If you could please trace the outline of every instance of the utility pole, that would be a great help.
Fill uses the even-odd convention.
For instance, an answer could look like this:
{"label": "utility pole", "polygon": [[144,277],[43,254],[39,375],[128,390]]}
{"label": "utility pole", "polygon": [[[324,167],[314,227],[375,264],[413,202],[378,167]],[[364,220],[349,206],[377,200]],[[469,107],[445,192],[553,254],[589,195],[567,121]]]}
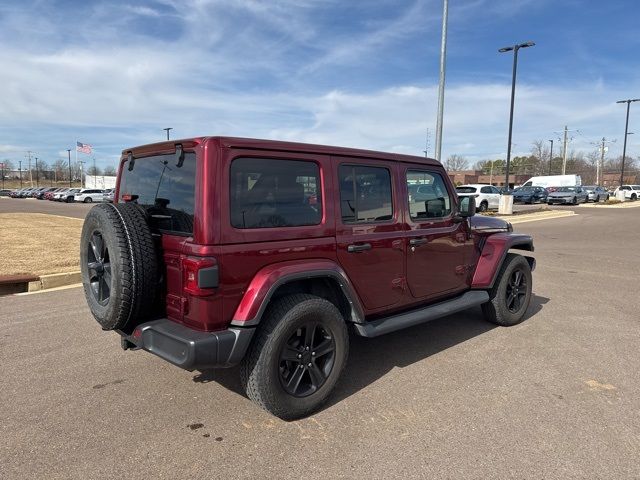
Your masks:
{"label": "utility pole", "polygon": [[428,158],[429,145],[430,135],[430,131],[427,127],[426,139],[425,150],[424,149],[425,157]]}
{"label": "utility pole", "polygon": [[5,181],[4,168],[5,164],[3,163],[4,162],[0,163],[0,175],[2,178],[2,189],[4,189],[5,185]]}
{"label": "utility pole", "polygon": [[448,0],[444,0],[443,11],[441,44],[440,61],[440,69],[438,95],[438,108],[436,128],[435,151],[435,156],[436,160],[441,161],[442,134],[443,124],[444,98],[445,81],[446,59],[447,28],[448,16]]}
{"label": "utility pole", "polygon": [[640,101],[640,99],[629,99],[625,100],[618,101],[615,103],[627,103],[626,115],[625,134],[623,148],[622,160],[620,180],[620,187],[622,187],[624,180],[624,169],[626,152],[627,138],[629,134],[628,131],[629,115],[630,103]]}
{"label": "utility pole", "polygon": [[549,162],[548,175],[551,175],[552,162],[553,158],[553,147],[554,141],[555,140],[551,139],[549,141],[551,145],[550,150]]}
{"label": "utility pole", "polygon": [[68,159],[69,177],[69,188],[72,188],[72,179],[71,162],[70,153],[71,149],[67,149],[68,155]]}
{"label": "utility pole", "polygon": [[563,162],[562,175],[565,175],[566,171],[567,155],[567,144],[568,132],[568,128],[566,125],[564,130],[563,151]]}
{"label": "utility pole", "polygon": [[36,186],[38,189],[39,185],[39,176],[38,161],[38,157],[35,157],[36,175]]}
{"label": "utility pole", "polygon": [[86,188],[86,183],[85,181],[83,186],[84,174],[84,167],[85,161],[81,160],[77,162],[80,166],[80,174],[81,172],[80,179],[80,187],[82,188]]}
{"label": "utility pole", "polygon": [[23,188],[22,175],[22,170],[21,165],[22,161],[20,159],[19,161],[19,173],[20,183],[20,187]]}
{"label": "utility pole", "polygon": [[94,175],[94,188],[97,188],[97,176],[96,165],[96,161],[95,157],[93,157],[93,161]]}
{"label": "utility pole", "polygon": [[28,158],[28,162],[29,178],[30,187],[33,187],[32,183],[33,183],[32,173],[31,164],[31,153],[34,153],[30,151],[27,151]]}

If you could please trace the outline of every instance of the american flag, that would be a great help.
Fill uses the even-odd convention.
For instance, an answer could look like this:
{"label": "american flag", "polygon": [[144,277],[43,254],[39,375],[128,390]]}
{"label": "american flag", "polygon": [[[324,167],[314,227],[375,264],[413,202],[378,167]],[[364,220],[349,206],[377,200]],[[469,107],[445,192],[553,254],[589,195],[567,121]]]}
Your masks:
{"label": "american flag", "polygon": [[88,144],[80,143],[82,142],[77,142],[77,151],[83,153],[87,154],[91,154],[92,152],[92,146]]}

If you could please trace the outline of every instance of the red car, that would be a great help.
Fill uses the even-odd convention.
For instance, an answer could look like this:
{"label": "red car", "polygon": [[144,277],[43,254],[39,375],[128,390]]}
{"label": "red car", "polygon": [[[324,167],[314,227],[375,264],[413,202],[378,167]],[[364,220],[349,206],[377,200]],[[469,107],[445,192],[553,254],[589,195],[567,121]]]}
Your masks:
{"label": "red car", "polygon": [[[524,320],[532,292],[533,238],[512,232],[511,225],[499,219],[475,216],[474,198],[459,198],[443,166],[438,161],[418,157],[345,148],[237,138],[207,137],[159,143],[125,150],[121,158],[115,202],[96,205],[86,217],[81,238],[81,267],[87,303],[102,329],[119,332],[124,349],[143,349],[187,370],[227,367],[239,364],[247,395],[265,410],[287,420],[312,413],[326,400],[340,376],[347,359],[350,335],[374,337],[480,305],[487,320],[508,327]],[[408,199],[412,185],[429,185],[433,195],[425,199]],[[510,253],[517,248],[525,255]]]}

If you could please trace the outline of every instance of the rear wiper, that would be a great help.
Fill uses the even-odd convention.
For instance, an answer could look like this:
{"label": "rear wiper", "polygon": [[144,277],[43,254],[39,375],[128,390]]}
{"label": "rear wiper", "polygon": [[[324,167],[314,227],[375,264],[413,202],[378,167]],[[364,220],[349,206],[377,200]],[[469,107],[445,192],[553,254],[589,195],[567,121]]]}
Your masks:
{"label": "rear wiper", "polygon": [[132,152],[128,152],[128,156],[127,158],[129,163],[128,170],[128,171],[132,171],[134,167],[135,163],[135,160],[133,156]]}
{"label": "rear wiper", "polygon": [[185,157],[183,148],[182,144],[176,144],[176,156],[177,160],[176,167],[180,169],[183,165],[184,159]]}

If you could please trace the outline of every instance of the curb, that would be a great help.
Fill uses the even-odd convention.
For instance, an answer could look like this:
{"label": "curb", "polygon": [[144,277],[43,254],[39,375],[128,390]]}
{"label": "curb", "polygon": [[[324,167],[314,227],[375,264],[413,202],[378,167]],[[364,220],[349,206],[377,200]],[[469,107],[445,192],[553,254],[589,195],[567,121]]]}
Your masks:
{"label": "curb", "polygon": [[550,212],[537,212],[530,214],[524,214],[512,216],[495,216],[492,218],[499,218],[514,224],[552,219],[568,217],[578,215],[573,211],[552,211]]}
{"label": "curb", "polygon": [[640,200],[635,202],[624,202],[617,204],[610,205],[602,204],[595,204],[597,203],[589,204],[585,203],[580,205],[580,208],[587,208],[608,209],[629,208],[640,207]]}
{"label": "curb", "polygon": [[32,292],[60,287],[80,283],[81,281],[81,271],[76,271],[74,272],[67,272],[40,276],[39,280],[35,281],[29,282],[27,288],[27,292]]}

